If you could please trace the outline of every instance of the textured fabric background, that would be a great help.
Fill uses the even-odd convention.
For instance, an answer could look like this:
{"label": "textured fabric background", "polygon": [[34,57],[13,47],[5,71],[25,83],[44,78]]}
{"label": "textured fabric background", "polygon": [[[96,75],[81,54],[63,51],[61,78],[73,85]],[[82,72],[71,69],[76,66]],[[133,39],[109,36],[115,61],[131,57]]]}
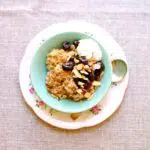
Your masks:
{"label": "textured fabric background", "polygon": [[[42,0],[0,0],[0,90],[0,150],[78,150],[150,150],[150,1],[148,0],[71,0]],[[42,29],[53,23],[70,20],[71,19],[80,19],[95,23],[103,27],[110,32],[116,40],[123,48],[126,53],[129,62],[130,76],[129,86],[122,104],[115,114],[102,124],[92,128],[77,130],[79,131],[71,131],[61,130],[50,126],[44,123],[39,119],[35,115],[22,99],[20,92],[18,77],[19,64],[29,41]]]}

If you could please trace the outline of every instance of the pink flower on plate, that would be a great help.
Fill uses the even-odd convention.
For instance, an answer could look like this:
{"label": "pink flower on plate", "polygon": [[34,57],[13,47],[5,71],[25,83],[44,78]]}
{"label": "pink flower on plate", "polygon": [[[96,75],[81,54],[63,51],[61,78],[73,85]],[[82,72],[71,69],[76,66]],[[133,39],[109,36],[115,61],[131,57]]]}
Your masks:
{"label": "pink flower on plate", "polygon": [[32,86],[29,90],[29,91],[32,95],[35,91],[33,87]]}
{"label": "pink flower on plate", "polygon": [[40,100],[36,100],[37,105],[36,103],[36,105],[39,107],[42,107],[47,105],[42,101]]}
{"label": "pink flower on plate", "polygon": [[45,106],[45,103],[42,101],[38,101],[39,106]]}
{"label": "pink flower on plate", "polygon": [[101,109],[101,107],[100,109],[97,105],[91,108],[91,112],[94,114],[98,114]]}

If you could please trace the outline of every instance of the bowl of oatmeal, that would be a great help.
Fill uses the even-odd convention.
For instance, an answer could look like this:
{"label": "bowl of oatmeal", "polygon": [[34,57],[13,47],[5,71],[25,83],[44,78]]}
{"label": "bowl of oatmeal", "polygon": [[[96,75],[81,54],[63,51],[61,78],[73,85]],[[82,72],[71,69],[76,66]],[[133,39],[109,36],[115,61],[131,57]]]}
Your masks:
{"label": "bowl of oatmeal", "polygon": [[31,66],[31,78],[32,84],[36,92],[41,99],[47,104],[51,107],[59,111],[70,113],[75,113],[85,111],[96,105],[97,103],[101,101],[106,94],[111,84],[112,78],[112,68],[107,51],[94,39],[88,35],[84,33],[74,32],[65,32],[51,37],[43,43],[37,51],[32,61]]}

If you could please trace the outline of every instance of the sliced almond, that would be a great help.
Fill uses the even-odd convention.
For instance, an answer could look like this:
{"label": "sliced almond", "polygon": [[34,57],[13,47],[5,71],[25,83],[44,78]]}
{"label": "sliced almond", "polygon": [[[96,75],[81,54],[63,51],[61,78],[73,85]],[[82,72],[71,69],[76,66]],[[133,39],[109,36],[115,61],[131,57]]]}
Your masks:
{"label": "sliced almond", "polygon": [[88,70],[89,68],[88,64],[87,66],[86,64],[84,67],[85,70]]}
{"label": "sliced almond", "polygon": [[97,62],[95,61],[90,61],[89,64],[89,66],[91,66],[95,64]]}
{"label": "sliced almond", "polygon": [[91,93],[87,92],[86,92],[84,96],[86,97],[84,98],[90,98],[91,97]]}
{"label": "sliced almond", "polygon": [[72,56],[68,56],[67,59],[67,63],[69,61]]}
{"label": "sliced almond", "polygon": [[90,94],[92,95],[88,98],[91,99],[94,95],[95,94]]}
{"label": "sliced almond", "polygon": [[83,84],[82,86],[81,84],[81,88],[84,88]]}
{"label": "sliced almond", "polygon": [[101,66],[99,66],[101,65],[97,63],[96,65],[95,63],[93,68],[96,69],[100,69]]}
{"label": "sliced almond", "polygon": [[74,58],[75,63],[78,63],[80,61],[78,59]]}
{"label": "sliced almond", "polygon": [[80,88],[79,90],[78,88],[77,93],[82,94],[82,90]]}
{"label": "sliced almond", "polygon": [[83,77],[81,75],[76,68],[74,68],[73,70],[73,74],[74,73],[76,77],[81,78]]}
{"label": "sliced almond", "polygon": [[89,80],[89,79],[85,77],[84,80]]}
{"label": "sliced almond", "polygon": [[83,75],[80,77],[83,79],[85,79],[85,76]]}
{"label": "sliced almond", "polygon": [[79,70],[83,70],[82,69],[84,65],[82,64],[80,64],[75,67]]}
{"label": "sliced almond", "polygon": [[100,86],[102,84],[98,81],[93,81],[92,85],[93,83],[93,86]]}
{"label": "sliced almond", "polygon": [[84,83],[79,81],[78,84],[79,85],[81,86],[85,84]]}
{"label": "sliced almond", "polygon": [[[90,61],[95,61],[95,58],[92,56],[89,60]],[[93,53],[91,54],[93,55]]]}
{"label": "sliced almond", "polygon": [[88,75],[88,72],[84,71],[86,70],[81,70],[83,71],[79,71],[82,73]]}
{"label": "sliced almond", "polygon": [[75,50],[75,46],[72,44],[71,46],[71,50],[75,51],[73,50]]}
{"label": "sliced almond", "polygon": [[93,62],[89,62],[89,66],[92,66],[93,64]]}

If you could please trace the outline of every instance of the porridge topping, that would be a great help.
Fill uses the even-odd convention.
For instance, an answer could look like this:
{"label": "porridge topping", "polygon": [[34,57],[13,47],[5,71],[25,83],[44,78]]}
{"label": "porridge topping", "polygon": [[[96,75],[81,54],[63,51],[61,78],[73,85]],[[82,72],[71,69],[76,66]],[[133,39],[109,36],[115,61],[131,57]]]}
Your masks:
{"label": "porridge topping", "polygon": [[[93,95],[97,87],[101,85],[100,81],[105,68],[102,59],[102,55],[98,45],[92,42],[93,47],[89,46],[91,41],[92,40],[86,39],[78,41],[79,40],[77,40],[73,42],[73,44],[67,41],[63,42],[62,47],[63,45],[63,49],[53,49],[47,56],[46,63],[48,71],[46,79],[46,86],[48,91],[54,96],[59,99],[62,98],[66,98],[70,99],[74,101],[78,101],[86,99],[90,99]],[[95,58],[95,54],[96,52],[96,56]]]}

